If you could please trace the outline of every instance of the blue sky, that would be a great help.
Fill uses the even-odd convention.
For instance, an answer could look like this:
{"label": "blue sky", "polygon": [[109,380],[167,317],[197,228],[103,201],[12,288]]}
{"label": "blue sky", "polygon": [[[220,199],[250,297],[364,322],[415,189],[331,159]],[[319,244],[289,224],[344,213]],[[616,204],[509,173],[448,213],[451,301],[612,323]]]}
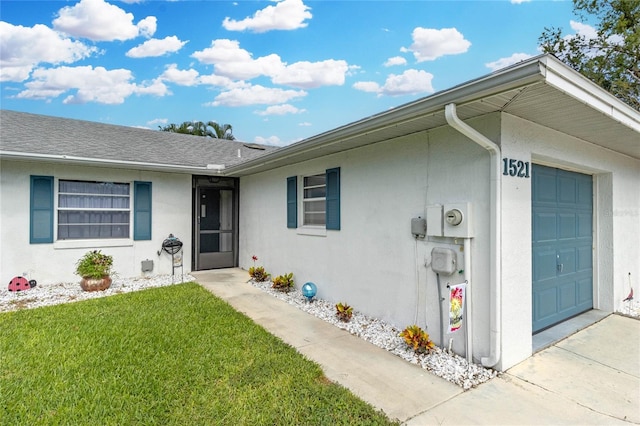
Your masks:
{"label": "blue sky", "polygon": [[236,138],[243,141],[286,145],[471,80],[539,53],[537,40],[545,27],[561,27],[568,34],[593,30],[573,15],[571,1],[500,0],[486,1],[318,1],[296,0],[264,1],[110,1],[100,0],[46,1],[0,1],[0,62],[1,108],[6,109],[153,129],[171,123],[198,120],[232,124]]}

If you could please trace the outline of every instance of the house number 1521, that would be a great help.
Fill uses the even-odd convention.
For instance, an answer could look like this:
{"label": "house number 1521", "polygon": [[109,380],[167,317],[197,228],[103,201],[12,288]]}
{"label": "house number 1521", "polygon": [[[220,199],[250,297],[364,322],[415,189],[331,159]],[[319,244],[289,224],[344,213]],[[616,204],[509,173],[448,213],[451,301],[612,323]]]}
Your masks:
{"label": "house number 1521", "polygon": [[507,158],[503,158],[503,175],[524,178],[530,178],[530,163],[519,160]]}

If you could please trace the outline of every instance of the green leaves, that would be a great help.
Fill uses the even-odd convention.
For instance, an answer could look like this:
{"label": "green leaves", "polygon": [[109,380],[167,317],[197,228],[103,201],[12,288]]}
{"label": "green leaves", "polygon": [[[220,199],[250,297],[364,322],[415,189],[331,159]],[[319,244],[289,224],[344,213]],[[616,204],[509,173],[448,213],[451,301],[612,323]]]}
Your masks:
{"label": "green leaves", "polygon": [[340,321],[347,322],[351,319],[353,312],[353,308],[347,304],[344,304],[341,302],[335,305],[336,309],[336,315]]}
{"label": "green leaves", "polygon": [[592,37],[581,34],[571,35],[563,35],[562,30],[557,28],[546,28],[538,40],[544,53],[551,53],[568,65],[634,108],[640,110],[640,0],[574,0],[574,13],[584,21],[597,20],[596,33]]}
{"label": "green leaves", "polygon": [[254,280],[258,282],[263,282],[269,279],[270,278],[270,274],[265,271],[264,267],[257,267],[251,266],[248,271],[250,276],[253,280]]}
{"label": "green leaves", "polygon": [[412,325],[407,327],[400,333],[400,337],[403,337],[405,343],[409,346],[416,352],[425,353],[423,352],[428,352],[435,348],[435,344],[431,341],[428,334],[417,325]]}
{"label": "green leaves", "polygon": [[282,291],[290,291],[294,287],[293,272],[288,274],[280,275],[274,278],[272,284],[272,288]]}
{"label": "green leaves", "polygon": [[81,277],[99,279],[112,274],[113,259],[112,256],[104,254],[99,250],[94,250],[86,253],[76,264],[76,269],[75,273]]}

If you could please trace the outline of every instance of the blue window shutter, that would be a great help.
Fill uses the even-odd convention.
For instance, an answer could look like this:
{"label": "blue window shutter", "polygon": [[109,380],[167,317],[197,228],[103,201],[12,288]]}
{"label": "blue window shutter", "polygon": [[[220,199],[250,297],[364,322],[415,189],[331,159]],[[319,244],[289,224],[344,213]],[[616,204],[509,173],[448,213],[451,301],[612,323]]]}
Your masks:
{"label": "blue window shutter", "polygon": [[54,178],[50,176],[30,176],[30,244],[53,243],[54,194]]}
{"label": "blue window shutter", "polygon": [[287,177],[287,228],[297,228],[297,176]]}
{"label": "blue window shutter", "polygon": [[340,230],[340,167],[326,170],[326,229],[333,230]]}
{"label": "blue window shutter", "polygon": [[150,240],[152,235],[152,183],[148,182],[134,181],[134,240]]}

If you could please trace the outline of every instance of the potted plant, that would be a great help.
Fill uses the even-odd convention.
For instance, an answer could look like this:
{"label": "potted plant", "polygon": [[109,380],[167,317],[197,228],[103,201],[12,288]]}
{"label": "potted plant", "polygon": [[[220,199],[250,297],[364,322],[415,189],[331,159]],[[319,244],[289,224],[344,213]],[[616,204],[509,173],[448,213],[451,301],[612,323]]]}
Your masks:
{"label": "potted plant", "polygon": [[109,288],[112,282],[111,276],[112,272],[113,260],[112,256],[104,254],[99,250],[93,250],[86,253],[76,264],[76,269],[75,273],[82,278],[80,284],[83,290],[88,291],[101,291]]}

